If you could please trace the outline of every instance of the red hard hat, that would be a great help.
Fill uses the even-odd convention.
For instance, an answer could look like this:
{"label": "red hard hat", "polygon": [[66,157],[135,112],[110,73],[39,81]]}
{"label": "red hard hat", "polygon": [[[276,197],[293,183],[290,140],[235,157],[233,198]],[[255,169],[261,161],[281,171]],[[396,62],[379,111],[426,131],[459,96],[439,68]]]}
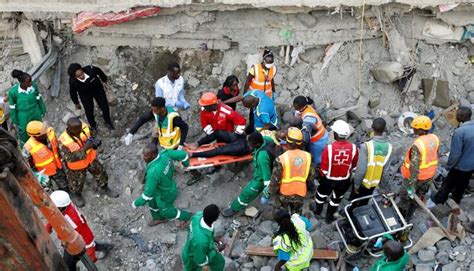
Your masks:
{"label": "red hard hat", "polygon": [[212,92],[205,92],[201,97],[198,103],[199,103],[200,106],[207,106],[217,104],[218,100],[216,94]]}

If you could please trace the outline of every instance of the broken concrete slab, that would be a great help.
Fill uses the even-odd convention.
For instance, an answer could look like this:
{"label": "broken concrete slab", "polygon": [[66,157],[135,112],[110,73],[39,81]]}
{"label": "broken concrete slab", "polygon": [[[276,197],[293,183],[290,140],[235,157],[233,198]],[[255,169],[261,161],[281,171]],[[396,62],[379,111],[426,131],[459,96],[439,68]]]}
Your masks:
{"label": "broken concrete slab", "polygon": [[403,65],[398,62],[383,62],[370,70],[375,79],[379,82],[384,83],[392,83],[400,79],[403,75],[404,69],[403,70]]}
{"label": "broken concrete slab", "polygon": [[45,54],[45,50],[41,38],[40,33],[37,28],[36,23],[30,20],[22,20],[18,27],[18,35],[22,41],[25,52],[27,52],[30,57],[31,61],[33,65],[39,63]]}
{"label": "broken concrete slab", "polygon": [[[452,103],[449,93],[449,82],[447,81],[441,80],[437,80],[436,89],[436,95],[434,100],[433,101],[433,105],[440,107],[445,108],[449,107]],[[433,79],[422,79],[422,85],[425,105],[429,102],[429,97],[430,97],[433,86]]]}

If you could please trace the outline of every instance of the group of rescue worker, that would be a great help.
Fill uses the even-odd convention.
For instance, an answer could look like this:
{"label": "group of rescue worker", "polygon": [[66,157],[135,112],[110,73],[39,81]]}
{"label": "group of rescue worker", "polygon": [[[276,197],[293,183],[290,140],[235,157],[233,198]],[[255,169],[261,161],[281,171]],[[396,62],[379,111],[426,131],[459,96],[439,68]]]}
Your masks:
{"label": "group of rescue worker", "polygon": [[[390,166],[395,159],[392,145],[385,136],[386,122],[382,117],[374,119],[372,125],[373,137],[359,146],[349,141],[353,129],[345,120],[335,120],[329,128],[316,111],[311,97],[298,96],[293,99],[294,116],[284,127],[280,123],[274,101],[277,94],[273,80],[277,72],[272,51],[265,49],[262,62],[251,66],[242,95],[238,87],[238,77],[229,76],[220,91],[203,93],[198,101],[203,136],[195,142],[187,143],[188,124],[181,118],[180,112],[191,108],[184,95],[184,82],[179,64],[174,63],[169,65],[167,74],[158,80],[155,86],[155,97],[151,102],[151,108],[144,113],[124,137],[125,144],[130,146],[136,132],[146,121],[154,120],[153,141],[143,148],[143,159],[146,163],[144,191],[132,204],[133,209],[147,204],[152,218],[147,225],[152,226],[172,220],[190,221],[188,237],[182,255],[185,270],[223,270],[224,259],[215,243],[213,224],[219,216],[230,217],[243,210],[259,197],[262,204],[273,202],[275,221],[280,225],[271,242],[279,261],[274,269],[300,270],[309,267],[313,251],[312,239],[308,231],[312,224],[303,211],[307,198],[310,211],[318,218],[325,218],[326,223],[332,222],[346,193],[350,191],[349,200],[371,195],[376,188],[388,193],[388,179]],[[56,183],[58,189],[66,194],[61,194],[57,207],[64,208],[72,204],[67,191],[77,206],[84,206],[84,200],[81,194],[87,171],[93,175],[100,192],[112,197],[118,197],[117,193],[109,188],[107,172],[97,158],[96,150],[101,143],[93,134],[89,125],[77,118],[67,120],[67,129],[57,139],[53,128],[40,120],[33,120],[26,123],[23,149],[25,157],[33,169],[47,176]],[[253,177],[229,205],[221,211],[213,203],[195,214],[175,207],[174,203],[178,195],[178,187],[174,179],[175,163],[188,167],[190,158],[223,155],[241,156],[251,154],[253,158]],[[410,220],[415,210],[414,195],[425,196],[438,168],[439,139],[432,131],[432,120],[427,116],[417,116],[411,123],[416,139],[408,148],[400,170],[403,180],[399,195],[399,207],[406,220]],[[474,147],[471,118],[471,108],[461,107],[456,118],[463,123],[459,129],[463,136],[456,139],[457,157],[450,158],[450,174],[464,177],[462,181],[447,178],[439,192],[431,197],[435,203],[444,203],[451,192],[459,204],[474,167],[471,163],[464,163]],[[384,257],[374,264],[373,270],[403,270],[409,259],[400,242],[387,237],[383,246]],[[206,175],[191,169],[192,178],[186,184],[191,185],[204,179]],[[199,151],[200,146],[213,142],[225,143],[211,150]],[[250,111],[247,119],[235,110],[238,102]],[[27,86],[20,83],[14,95],[31,87],[31,77]],[[335,140],[330,144],[330,130]],[[81,69],[78,76],[84,76],[85,71]],[[42,102],[41,97],[33,100]],[[322,215],[326,203],[326,213]]]}

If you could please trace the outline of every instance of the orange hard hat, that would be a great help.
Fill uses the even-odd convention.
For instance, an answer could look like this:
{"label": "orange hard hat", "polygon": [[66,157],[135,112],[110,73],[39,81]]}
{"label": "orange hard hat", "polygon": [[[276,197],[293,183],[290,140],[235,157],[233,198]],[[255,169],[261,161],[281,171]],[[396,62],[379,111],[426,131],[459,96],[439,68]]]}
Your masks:
{"label": "orange hard hat", "polygon": [[200,106],[207,106],[217,104],[218,100],[216,94],[212,92],[205,92],[201,97],[198,102]]}

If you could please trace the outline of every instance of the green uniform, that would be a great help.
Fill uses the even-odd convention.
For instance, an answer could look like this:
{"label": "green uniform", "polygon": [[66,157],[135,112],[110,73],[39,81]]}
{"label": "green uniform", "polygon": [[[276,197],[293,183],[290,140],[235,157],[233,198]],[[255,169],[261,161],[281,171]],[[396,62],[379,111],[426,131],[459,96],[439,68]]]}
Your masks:
{"label": "green uniform", "polygon": [[41,121],[46,111],[46,108],[41,95],[39,91],[35,82],[33,82],[31,87],[26,90],[21,89],[20,84],[17,84],[10,89],[8,94],[9,98],[10,110],[10,114],[12,123],[16,126],[18,133],[19,138],[22,144],[22,145],[27,141],[29,137],[26,131],[26,127],[29,122],[34,120]]}
{"label": "green uniform", "polygon": [[182,259],[185,271],[190,271],[201,270],[203,266],[209,266],[211,271],[220,271],[224,270],[225,261],[223,256],[216,250],[214,242],[214,235],[213,228],[208,226],[204,221],[202,212],[197,212],[192,218],[186,242],[182,252]]}
{"label": "green uniform", "polygon": [[241,194],[232,202],[231,206],[232,210],[237,212],[241,210],[250,204],[263,190],[266,185],[270,180],[272,171],[271,170],[272,161],[271,161],[270,157],[265,149],[267,144],[274,141],[270,140],[272,138],[264,137],[264,142],[260,148],[256,149],[253,153],[253,158],[254,174],[252,179],[242,190]]}
{"label": "green uniform", "polygon": [[191,216],[191,213],[175,208],[173,204],[178,195],[178,190],[175,181],[173,180],[174,168],[173,161],[181,161],[184,166],[189,166],[189,160],[186,151],[176,150],[163,150],[153,161],[149,162],[146,168],[145,178],[146,182],[144,191],[140,197],[134,201],[134,206],[143,206],[147,203],[150,209],[153,220],[161,220],[166,219],[173,220],[177,219],[182,220],[189,220]]}
{"label": "green uniform", "polygon": [[[395,261],[387,261],[387,256],[383,253],[381,258],[374,263],[371,268],[370,271],[404,271],[409,261],[409,257],[408,253],[404,250],[404,254],[402,257]],[[387,234],[383,236],[387,238],[393,240],[392,236]]]}

